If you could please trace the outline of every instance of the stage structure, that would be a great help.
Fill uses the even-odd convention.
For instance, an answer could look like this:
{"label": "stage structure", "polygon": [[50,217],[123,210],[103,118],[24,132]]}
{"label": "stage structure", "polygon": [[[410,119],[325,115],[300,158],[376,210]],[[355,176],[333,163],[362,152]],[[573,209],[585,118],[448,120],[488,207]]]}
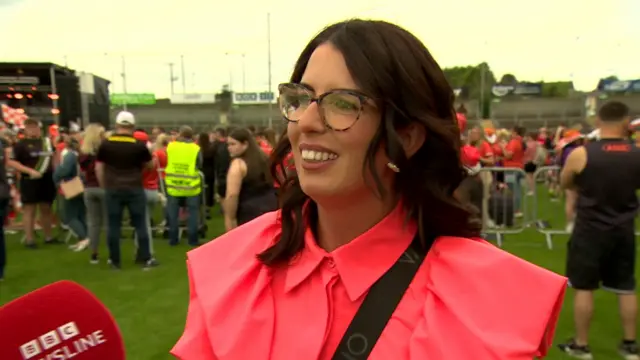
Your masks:
{"label": "stage structure", "polygon": [[64,127],[69,127],[70,122],[74,122],[83,127],[92,122],[97,122],[108,128],[110,123],[109,112],[110,107],[108,86],[110,82],[106,79],[87,73],[77,71],[51,63],[26,63],[0,63],[0,102],[16,109],[23,109],[28,116],[38,118],[45,125],[57,124]]}

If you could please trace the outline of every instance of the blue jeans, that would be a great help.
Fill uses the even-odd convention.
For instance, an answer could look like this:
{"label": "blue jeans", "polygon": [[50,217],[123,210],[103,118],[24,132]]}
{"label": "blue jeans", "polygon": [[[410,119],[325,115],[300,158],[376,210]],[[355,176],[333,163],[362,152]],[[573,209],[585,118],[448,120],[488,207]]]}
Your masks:
{"label": "blue jeans", "polygon": [[84,240],[88,238],[87,231],[86,210],[83,196],[78,196],[71,199],[63,199],[63,209],[64,221],[78,238],[78,240]]}
{"label": "blue jeans", "polygon": [[132,224],[136,232],[138,244],[136,260],[145,261],[151,260],[150,247],[150,239],[146,222],[146,214],[147,210],[145,193],[143,188],[135,189],[106,189],[105,194],[105,202],[108,216],[107,233],[107,239],[111,262],[119,266],[121,262],[120,253],[120,241],[123,213],[125,208],[128,209],[131,219]]}
{"label": "blue jeans", "polygon": [[188,244],[195,246],[199,243],[198,234],[200,195],[195,196],[185,197],[180,197],[168,196],[167,203],[167,214],[169,225],[169,245],[177,245],[179,241],[179,211],[180,207],[179,203],[181,199],[184,199],[189,215],[187,220]]}
{"label": "blue jeans", "polygon": [[522,172],[513,171],[505,172],[505,182],[510,190],[512,191],[514,204],[514,211],[518,212],[522,211],[521,206],[521,199],[523,190],[521,186],[521,182],[523,178]]}

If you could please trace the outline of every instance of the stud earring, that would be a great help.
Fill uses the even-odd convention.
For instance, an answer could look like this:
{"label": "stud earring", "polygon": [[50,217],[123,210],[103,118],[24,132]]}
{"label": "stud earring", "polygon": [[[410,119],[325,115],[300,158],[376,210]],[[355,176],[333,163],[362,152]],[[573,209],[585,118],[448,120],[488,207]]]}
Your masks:
{"label": "stud earring", "polygon": [[400,172],[400,168],[399,170],[398,166],[391,162],[388,162],[387,165],[387,167],[393,171],[393,172],[398,173]]}

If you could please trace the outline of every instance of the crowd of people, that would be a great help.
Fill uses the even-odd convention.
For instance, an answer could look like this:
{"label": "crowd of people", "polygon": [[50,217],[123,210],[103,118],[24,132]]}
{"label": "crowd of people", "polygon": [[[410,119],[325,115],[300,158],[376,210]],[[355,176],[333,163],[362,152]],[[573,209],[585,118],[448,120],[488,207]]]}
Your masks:
{"label": "crowd of people", "polygon": [[[279,84],[279,103],[288,131],[279,140],[270,129],[231,128],[196,134],[188,125],[169,133],[158,127],[149,134],[136,129],[134,113],[119,112],[112,134],[93,124],[83,132],[46,137],[36,120],[25,121],[24,138],[3,143],[7,169],[12,169],[22,207],[26,247],[37,248],[33,233],[37,208],[46,245],[59,243],[51,233],[52,203],[58,197],[62,220],[79,238],[72,250],[91,249],[91,262],[98,262],[99,229],[106,227],[110,266],[119,269],[122,214],[127,207],[135,233],[137,248],[136,261],[146,269],[159,265],[154,256],[150,231],[152,207],[163,204],[170,246],[179,244],[180,211],[187,215],[189,285],[191,293],[185,331],[170,353],[182,360],[306,359],[357,358],[390,359],[528,359],[544,357],[549,351],[567,287],[566,278],[505,252],[481,239],[482,228],[500,220],[485,203],[499,192],[511,194],[514,217],[522,216],[521,197],[533,195],[539,166],[558,163],[562,170],[544,175],[552,196],[564,191],[569,233],[566,274],[573,291],[575,336],[557,347],[576,359],[592,359],[588,336],[593,308],[593,292],[601,287],[618,295],[623,336],[617,350],[626,360],[638,360],[635,221],[639,206],[636,190],[640,189],[640,120],[632,121],[628,106],[612,100],[598,110],[596,130],[590,137],[563,127],[526,132],[523,128],[468,127],[464,112],[455,113],[453,93],[440,67],[420,41],[408,31],[388,22],[354,19],[330,25],[313,38],[299,56],[289,83]],[[197,216],[201,205],[210,210],[216,198],[221,202],[226,234],[200,247],[197,225],[208,215]],[[502,167],[505,171],[482,172],[482,167]],[[0,184],[9,184],[4,169],[0,169]],[[6,185],[3,198],[9,199],[10,187]],[[4,267],[4,236],[0,259]]]}
{"label": "crowd of people", "polygon": [[[513,218],[523,217],[522,196],[533,196],[537,183],[544,182],[551,201],[564,200],[565,230],[570,234],[574,225],[577,192],[573,189],[561,189],[559,185],[559,175],[570,153],[577,148],[599,138],[599,129],[584,133],[577,129],[560,126],[552,130],[544,127],[532,131],[518,125],[510,129],[475,126],[468,128],[464,110],[457,113],[457,121],[463,133],[463,140],[465,144],[462,149],[463,160],[471,177],[467,179],[465,195],[482,211],[486,227],[513,225]],[[640,117],[630,123],[628,136],[640,144],[640,136],[635,135],[640,129]],[[505,172],[480,172],[483,167],[504,168]],[[548,170],[540,173],[536,170],[543,167],[557,166],[560,170]],[[501,199],[505,198],[504,191],[509,191],[508,201],[491,201],[491,198]],[[522,171],[508,171],[515,168]]]}
{"label": "crowd of people", "polygon": [[[550,133],[545,127],[527,134],[520,126],[510,130],[474,127],[466,131],[465,143],[461,151],[463,162],[470,175],[459,189],[459,196],[472,202],[483,211],[486,226],[513,225],[512,221],[502,221],[505,210],[495,211],[492,207],[511,205],[515,217],[522,217],[520,196],[536,194],[532,191],[539,180],[544,180],[552,200],[557,198],[561,190],[565,202],[566,232],[570,234],[566,269],[570,285],[575,289],[574,310],[576,336],[558,345],[562,351],[577,359],[592,359],[593,355],[588,345],[588,335],[593,308],[593,291],[601,286],[618,295],[624,338],[618,349],[625,359],[638,359],[639,350],[636,342],[637,300],[635,292],[635,276],[636,250],[634,221],[638,213],[638,200],[636,192],[640,187],[640,117],[632,121],[629,109],[624,103],[613,101],[604,104],[599,111],[595,130],[584,134],[577,130],[559,127]],[[506,202],[493,202],[488,208],[487,201],[498,196],[499,189],[508,189],[513,196]],[[556,164],[560,170],[546,171],[535,177],[537,167]],[[458,113],[458,124],[464,134],[466,129],[465,114]],[[490,167],[493,171],[481,172],[482,167]],[[524,180],[527,191],[520,189]],[[504,168],[504,173],[494,168]]]}
{"label": "crowd of people", "polygon": [[[116,116],[114,130],[106,131],[100,124],[89,124],[85,129],[73,131],[53,125],[45,130],[37,119],[28,119],[18,133],[8,129],[2,131],[3,170],[0,174],[0,205],[7,210],[0,219],[3,225],[11,225],[12,229],[21,228],[24,232],[23,246],[37,250],[36,231],[42,229],[44,245],[64,244],[52,234],[56,224],[70,232],[78,240],[69,246],[70,250],[78,252],[89,250],[91,264],[98,264],[101,234],[106,230],[108,250],[107,262],[114,268],[121,268],[120,247],[123,223],[133,226],[137,252],[134,261],[146,269],[159,265],[153,250],[153,237],[163,233],[171,246],[178,245],[182,228],[187,232],[189,246],[200,246],[200,237],[206,235],[206,223],[216,202],[220,203],[227,231],[277,208],[276,192],[268,165],[268,159],[276,140],[275,132],[270,129],[234,127],[221,127],[197,134],[188,126],[169,132],[158,126],[149,133],[135,127],[135,114],[124,111]],[[0,246],[0,281],[4,278],[6,259],[3,228]],[[129,221],[123,221],[123,211],[128,210]],[[160,221],[153,215],[158,213],[162,214]]]}

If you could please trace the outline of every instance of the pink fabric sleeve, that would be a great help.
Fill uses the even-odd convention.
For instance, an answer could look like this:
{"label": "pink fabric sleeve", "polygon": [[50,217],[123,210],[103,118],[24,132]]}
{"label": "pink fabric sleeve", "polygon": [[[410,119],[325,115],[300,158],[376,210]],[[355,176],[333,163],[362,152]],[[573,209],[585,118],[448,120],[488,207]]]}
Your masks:
{"label": "pink fabric sleeve", "polygon": [[[424,319],[415,330],[412,339],[412,359],[431,359],[456,360],[461,359],[504,360],[530,360],[534,358],[543,358],[551,347],[566,288],[565,278],[507,253],[486,242],[452,238],[446,239],[440,238],[428,256],[430,263],[429,286],[431,293],[424,307]],[[465,345],[457,346],[451,341]]]}
{"label": "pink fabric sleeve", "polygon": [[187,265],[189,270],[190,298],[186,322],[185,329],[181,337],[171,351],[172,355],[181,360],[217,360],[209,341],[203,311],[199,301],[194,282],[190,265],[187,260]]}

